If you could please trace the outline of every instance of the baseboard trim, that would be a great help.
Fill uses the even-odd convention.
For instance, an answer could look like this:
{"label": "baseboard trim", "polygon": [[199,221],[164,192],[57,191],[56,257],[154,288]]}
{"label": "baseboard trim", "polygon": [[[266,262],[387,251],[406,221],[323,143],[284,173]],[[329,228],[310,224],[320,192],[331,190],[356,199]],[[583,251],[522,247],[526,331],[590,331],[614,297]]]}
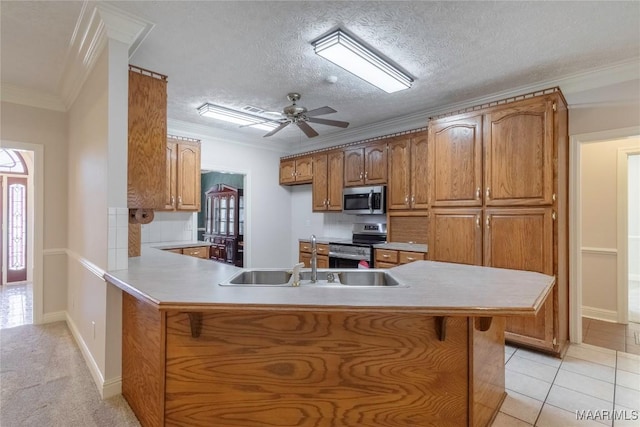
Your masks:
{"label": "baseboard trim", "polygon": [[582,316],[584,317],[616,323],[618,322],[618,315],[617,311],[601,309],[587,306],[582,306]]}
{"label": "baseboard trim", "polygon": [[103,383],[102,392],[103,399],[107,399],[114,396],[121,395],[122,393],[122,377],[118,377],[111,379],[107,380]]}
{"label": "baseboard trim", "polygon": [[101,396],[104,400],[104,388],[105,382],[102,374],[89,349],[72,319],[70,315],[66,312],[66,321],[73,336],[80,349],[86,364]]}
{"label": "baseboard trim", "polygon": [[66,321],[67,319],[67,315],[66,311],[59,311],[57,312],[45,313],[42,319],[42,323],[51,323],[61,321]]}

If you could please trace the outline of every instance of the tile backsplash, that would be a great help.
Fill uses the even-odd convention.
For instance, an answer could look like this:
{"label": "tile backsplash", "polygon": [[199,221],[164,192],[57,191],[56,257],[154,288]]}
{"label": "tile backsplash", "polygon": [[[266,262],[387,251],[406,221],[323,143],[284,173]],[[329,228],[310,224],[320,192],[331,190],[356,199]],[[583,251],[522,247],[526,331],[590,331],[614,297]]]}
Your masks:
{"label": "tile backsplash", "polygon": [[126,269],[128,266],[128,209],[124,208],[108,207],[108,251],[107,270],[113,270]]}
{"label": "tile backsplash", "polygon": [[190,212],[155,212],[154,219],[151,223],[141,225],[141,239],[143,244],[148,243],[182,241],[191,241],[196,240],[195,233],[195,215]]}

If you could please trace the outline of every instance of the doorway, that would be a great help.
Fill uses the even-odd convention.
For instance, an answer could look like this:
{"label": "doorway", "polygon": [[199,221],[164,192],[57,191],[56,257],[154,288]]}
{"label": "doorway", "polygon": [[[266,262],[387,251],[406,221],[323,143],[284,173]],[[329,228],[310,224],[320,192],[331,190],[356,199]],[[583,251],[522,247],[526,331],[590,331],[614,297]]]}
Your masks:
{"label": "doorway", "polygon": [[33,323],[33,232],[33,210],[31,204],[33,200],[33,191],[32,176],[34,153],[22,150],[2,148],[0,152],[0,224],[2,231],[0,246],[1,286],[0,327],[11,327],[26,324]]}
{"label": "doorway", "polygon": [[240,267],[245,267],[245,241],[246,225],[245,198],[244,193],[246,177],[244,174],[203,169],[201,173],[201,210],[197,216],[197,237],[199,241],[212,242],[210,259],[230,263]]}
{"label": "doorway", "polygon": [[[640,153],[640,126],[571,136],[570,147],[570,219],[569,224],[570,248],[570,341],[576,343],[583,342],[583,316],[623,325],[628,322],[628,269],[627,198],[627,174],[626,149]],[[599,147],[603,153],[588,152]],[[624,152],[625,162],[619,161]],[[589,164],[587,157],[593,159]]]}

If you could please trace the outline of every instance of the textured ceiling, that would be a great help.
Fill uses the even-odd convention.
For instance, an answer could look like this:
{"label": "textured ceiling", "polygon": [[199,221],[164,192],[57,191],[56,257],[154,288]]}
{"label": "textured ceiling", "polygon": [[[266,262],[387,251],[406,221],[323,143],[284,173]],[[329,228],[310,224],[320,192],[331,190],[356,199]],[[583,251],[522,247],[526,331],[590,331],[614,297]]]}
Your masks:
{"label": "textured ceiling", "polygon": [[[340,138],[341,133],[449,105],[639,58],[640,54],[640,2],[537,2],[505,2],[351,1],[345,2],[303,1],[211,1],[113,1],[109,4],[156,24],[154,28],[130,59],[130,63],[168,75],[168,114],[170,121],[194,123],[264,144],[311,144],[297,127],[291,126],[269,139],[262,139],[263,131],[231,125],[198,116],[196,108],[206,102],[238,109],[248,105],[279,112],[288,104],[286,93],[296,91],[303,95],[299,104],[311,109],[328,105],[339,111],[324,118],[351,122],[348,130],[313,124],[322,137]],[[58,89],[67,48],[82,2],[2,2],[2,82],[53,92]],[[389,95],[313,54],[310,42],[338,27],[345,29],[400,65],[416,79],[413,88]],[[337,76],[336,84],[327,83],[326,77]]]}

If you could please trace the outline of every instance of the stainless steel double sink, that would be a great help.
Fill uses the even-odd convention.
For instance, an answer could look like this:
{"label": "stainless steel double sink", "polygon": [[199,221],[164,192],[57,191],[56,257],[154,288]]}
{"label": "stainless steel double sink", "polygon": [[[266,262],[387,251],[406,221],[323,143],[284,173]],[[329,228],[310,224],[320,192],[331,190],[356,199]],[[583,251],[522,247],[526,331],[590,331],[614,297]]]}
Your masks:
{"label": "stainless steel double sink", "polygon": [[355,269],[351,270],[333,269],[318,269],[316,282],[311,282],[311,271],[307,269],[301,271],[299,284],[294,284],[292,271],[284,269],[247,269],[236,274],[227,281],[219,284],[223,286],[272,286],[277,287],[298,286],[365,287],[406,287],[392,276],[388,270],[378,269]]}

